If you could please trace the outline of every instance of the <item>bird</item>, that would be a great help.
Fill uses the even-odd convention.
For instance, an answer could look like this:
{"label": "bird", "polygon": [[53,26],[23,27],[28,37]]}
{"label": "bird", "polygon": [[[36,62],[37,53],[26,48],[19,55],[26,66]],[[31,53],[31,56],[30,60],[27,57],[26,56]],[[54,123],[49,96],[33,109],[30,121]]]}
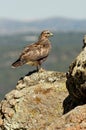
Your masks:
{"label": "bird", "polygon": [[13,63],[12,64],[12,68],[16,68],[25,64],[28,64],[32,66],[35,66],[37,71],[44,69],[41,67],[42,64],[47,58],[51,49],[51,43],[49,39],[50,36],[53,36],[53,33],[48,30],[43,30],[45,31],[42,31],[38,38],[38,40],[34,43],[27,45],[22,51],[18,59]]}
{"label": "bird", "polygon": [[81,48],[85,48],[86,46],[86,35],[84,35],[83,40],[83,47]]}

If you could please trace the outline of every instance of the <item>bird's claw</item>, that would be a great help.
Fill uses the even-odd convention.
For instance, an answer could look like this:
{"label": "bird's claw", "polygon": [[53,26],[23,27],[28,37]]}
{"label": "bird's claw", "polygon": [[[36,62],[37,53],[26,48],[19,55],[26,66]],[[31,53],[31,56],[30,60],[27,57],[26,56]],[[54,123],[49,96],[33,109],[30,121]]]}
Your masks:
{"label": "bird's claw", "polygon": [[40,68],[38,72],[42,72],[41,73],[45,71],[45,69],[41,68]]}

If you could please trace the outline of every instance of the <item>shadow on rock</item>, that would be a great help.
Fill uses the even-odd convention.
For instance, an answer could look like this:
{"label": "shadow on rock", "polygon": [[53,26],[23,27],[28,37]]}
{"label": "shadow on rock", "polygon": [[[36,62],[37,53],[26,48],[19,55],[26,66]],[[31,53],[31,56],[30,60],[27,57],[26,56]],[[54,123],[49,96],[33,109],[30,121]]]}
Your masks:
{"label": "shadow on rock", "polygon": [[19,81],[24,80],[22,79],[26,76],[28,76],[32,75],[32,74],[37,72],[37,70],[33,70],[33,71],[28,72],[25,76],[20,78]]}
{"label": "shadow on rock", "polygon": [[63,103],[64,110],[63,114],[64,112],[64,114],[68,112],[75,107],[79,105],[81,105],[86,104],[86,47],[85,47],[72,63],[69,67],[69,70],[66,75],[67,80],[66,81],[66,87],[69,93],[69,96],[65,99]]}

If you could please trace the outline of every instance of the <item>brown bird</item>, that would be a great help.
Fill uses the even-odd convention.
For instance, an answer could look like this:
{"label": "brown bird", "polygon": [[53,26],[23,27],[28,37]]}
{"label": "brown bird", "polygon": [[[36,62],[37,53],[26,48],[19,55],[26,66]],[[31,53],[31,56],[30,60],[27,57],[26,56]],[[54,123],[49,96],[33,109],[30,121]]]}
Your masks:
{"label": "brown bird", "polygon": [[81,48],[85,48],[86,46],[86,35],[84,35],[83,40],[83,47]]}
{"label": "brown bird", "polygon": [[39,71],[39,69],[43,69],[41,67],[41,65],[47,58],[49,54],[51,48],[51,44],[48,38],[53,35],[50,31],[46,30],[44,30],[40,35],[37,42],[34,43],[29,45],[26,47],[24,49],[18,59],[18,60],[13,63],[12,66],[14,68],[21,66],[25,64],[29,64],[30,65],[35,66],[37,67],[37,71]]}

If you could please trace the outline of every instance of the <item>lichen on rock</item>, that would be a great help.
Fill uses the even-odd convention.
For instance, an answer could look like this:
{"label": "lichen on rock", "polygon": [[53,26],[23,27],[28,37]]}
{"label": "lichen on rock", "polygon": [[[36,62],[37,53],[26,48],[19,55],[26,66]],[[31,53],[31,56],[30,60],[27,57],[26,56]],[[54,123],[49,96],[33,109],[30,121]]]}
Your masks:
{"label": "lichen on rock", "polygon": [[66,78],[64,73],[49,71],[45,71],[41,73],[40,72],[31,74],[29,74],[20,80],[18,82],[15,90],[12,90],[10,93],[6,94],[5,98],[1,103],[1,115],[3,115],[0,119],[4,122],[4,126],[2,123],[2,130],[41,130],[45,130],[47,127],[49,125],[57,118],[61,117],[63,113],[63,101],[68,94],[66,88],[65,81],[66,83]]}
{"label": "lichen on rock", "polygon": [[66,81],[67,88],[69,92],[69,93],[74,101],[77,103],[75,104],[80,104],[78,105],[86,103],[86,46],[77,57],[72,63],[69,68],[69,71],[67,73],[67,83]]}

